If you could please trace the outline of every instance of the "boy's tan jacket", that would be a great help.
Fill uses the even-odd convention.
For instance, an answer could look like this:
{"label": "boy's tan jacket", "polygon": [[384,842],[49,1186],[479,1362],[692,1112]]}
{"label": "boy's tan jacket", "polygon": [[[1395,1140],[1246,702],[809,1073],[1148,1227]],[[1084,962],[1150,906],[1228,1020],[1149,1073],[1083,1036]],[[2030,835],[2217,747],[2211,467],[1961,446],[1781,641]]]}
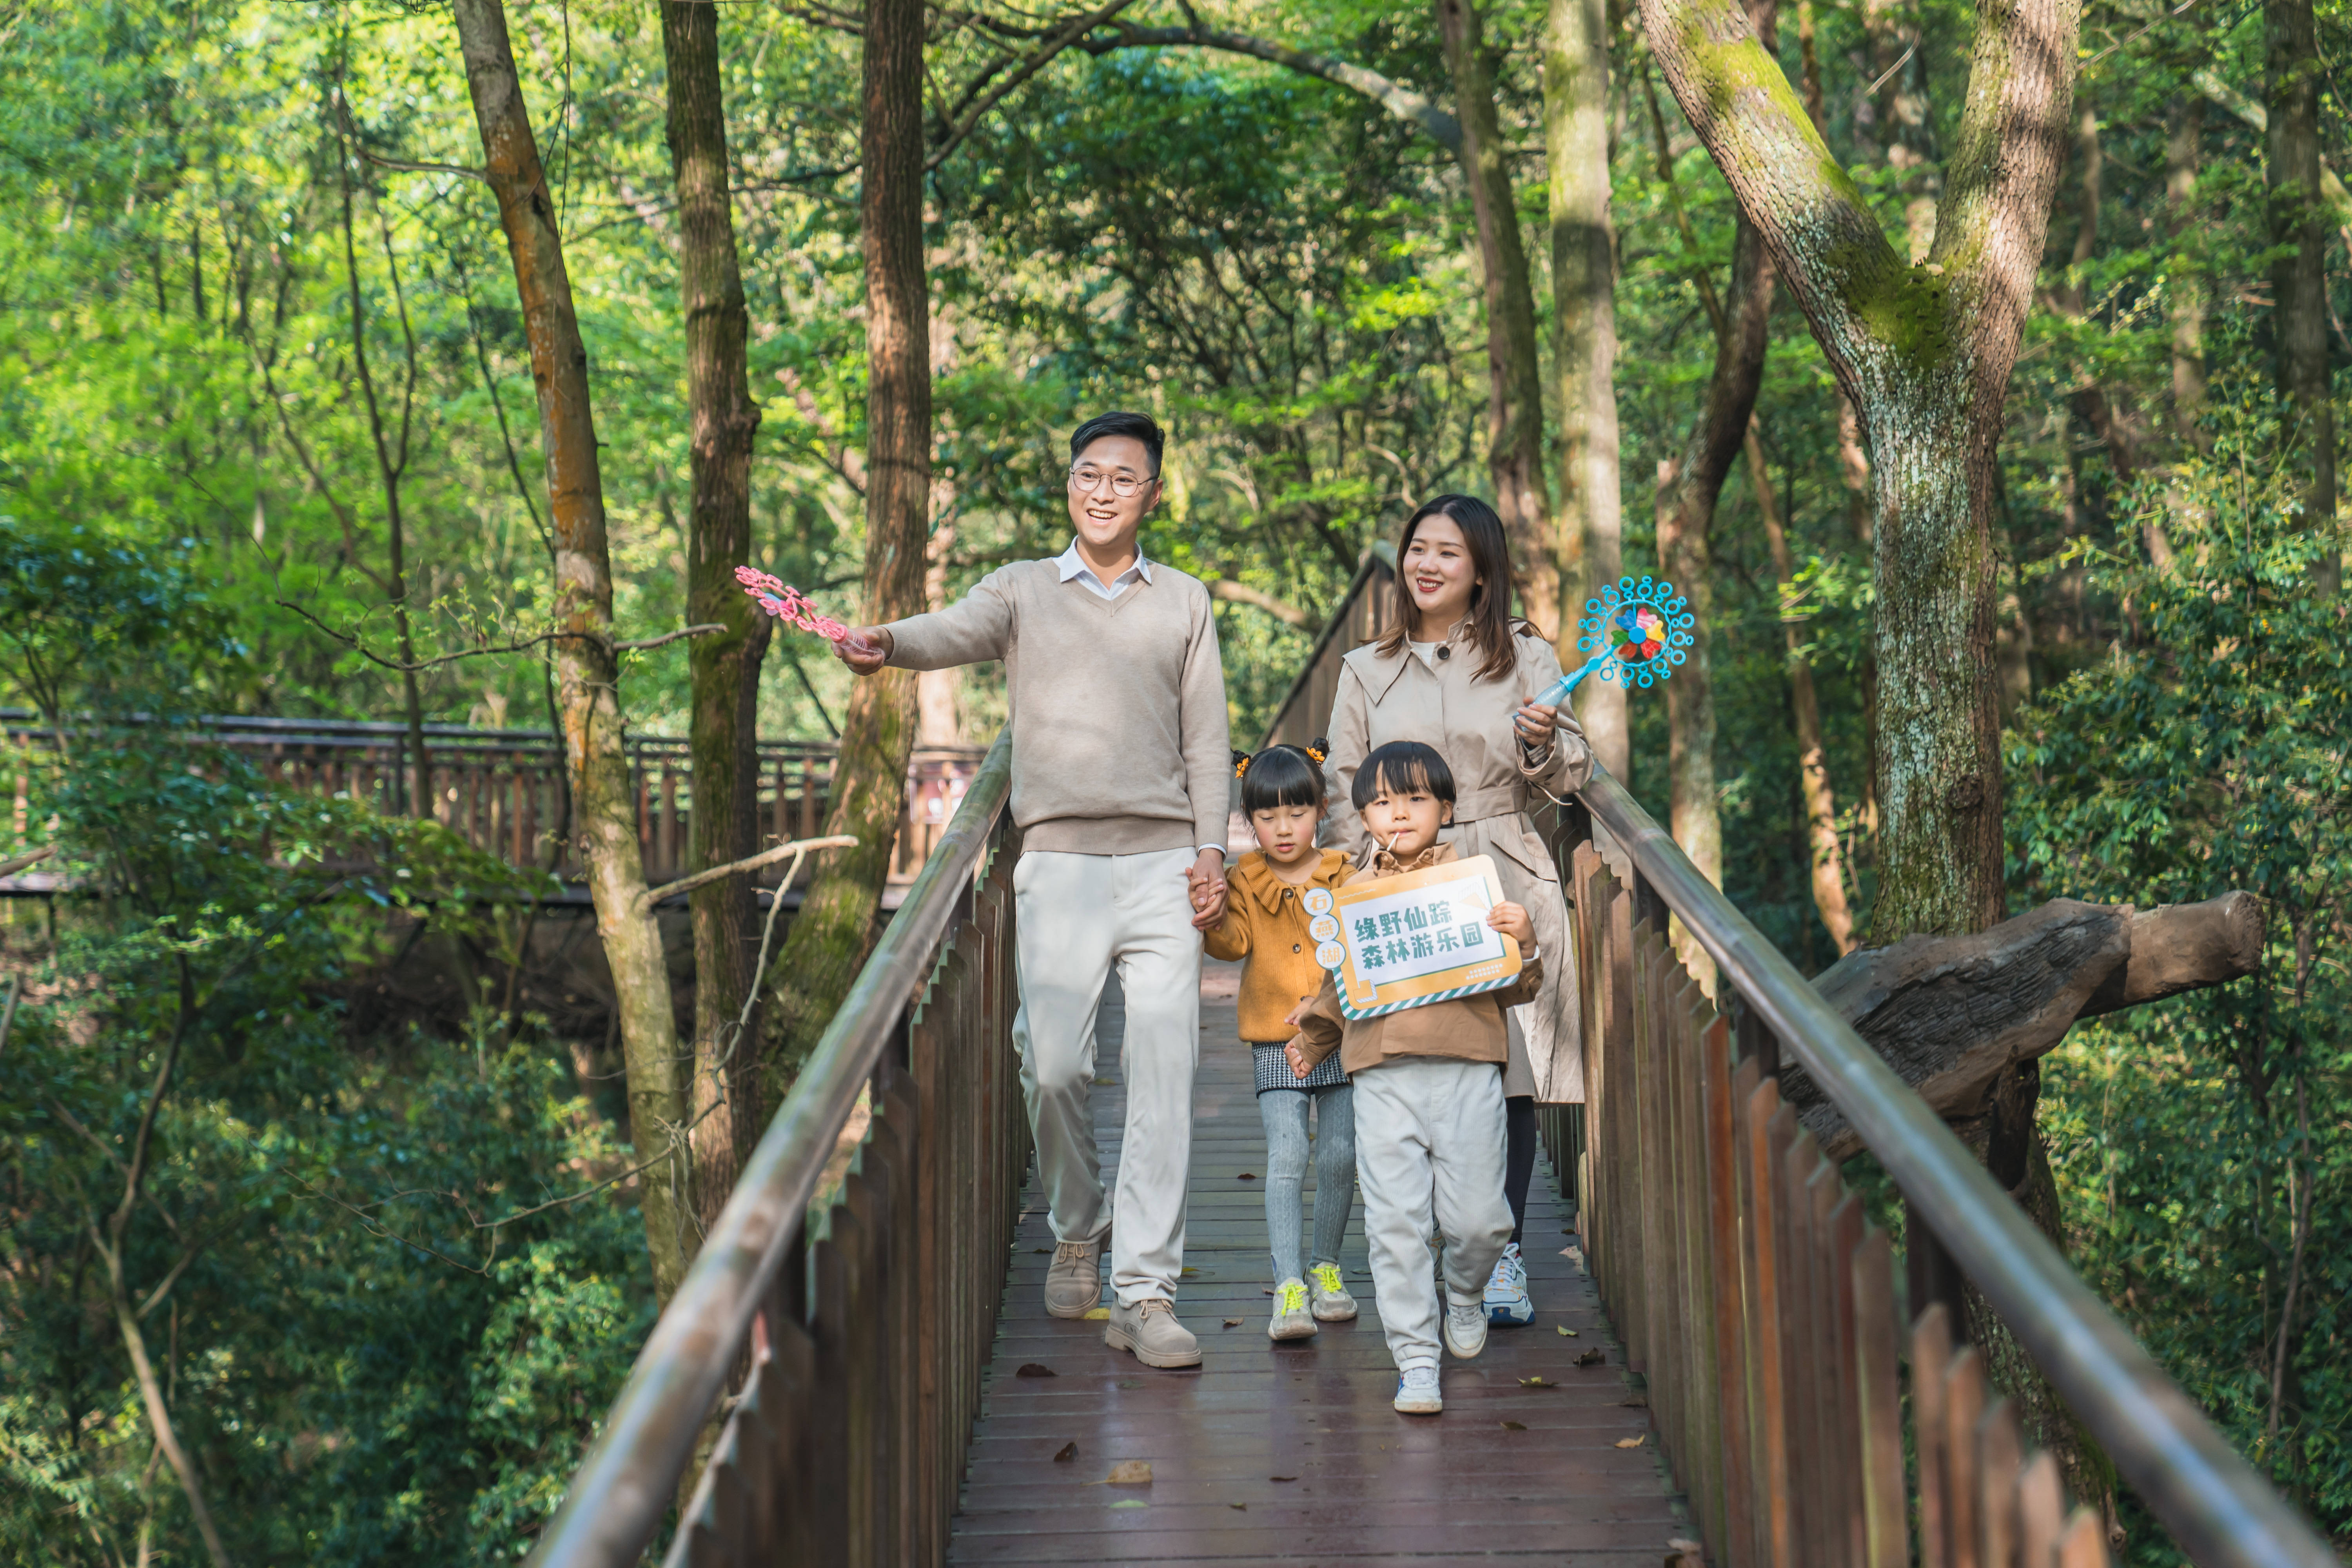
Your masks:
{"label": "boy's tan jacket", "polygon": [[[1339,1048],[1343,1068],[1352,1075],[1392,1058],[1428,1057],[1508,1063],[1508,1038],[1504,1009],[1530,1001],[1541,989],[1543,970],[1540,952],[1522,953],[1522,970],[1511,985],[1479,994],[1410,1008],[1364,1020],[1346,1020],[1334,984],[1328,975],[1299,1024],[1299,1044],[1311,1068]],[[1444,864],[1460,858],[1454,846],[1440,842],[1402,864],[1384,851],[1376,854],[1372,866],[1341,880],[1392,876]]]}
{"label": "boy's tan jacket", "polygon": [[1230,894],[1223,921],[1205,935],[1204,948],[1211,956],[1227,961],[1246,960],[1238,999],[1239,1036],[1244,1042],[1286,1044],[1296,1032],[1286,1019],[1299,1004],[1313,997],[1327,973],[1316,962],[1307,917],[1298,899],[1305,887],[1338,888],[1351,871],[1344,853],[1330,849],[1318,851],[1318,862],[1309,881],[1298,888],[1281,880],[1261,850],[1244,854],[1228,877]]}

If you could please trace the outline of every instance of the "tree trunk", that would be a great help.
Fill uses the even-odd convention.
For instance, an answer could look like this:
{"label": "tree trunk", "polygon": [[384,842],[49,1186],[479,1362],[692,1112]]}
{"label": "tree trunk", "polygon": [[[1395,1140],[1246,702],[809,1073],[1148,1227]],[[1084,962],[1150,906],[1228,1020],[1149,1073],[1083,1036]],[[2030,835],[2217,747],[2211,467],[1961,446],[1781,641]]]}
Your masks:
{"label": "tree trunk", "polygon": [[456,0],[454,15],[485,157],[484,174],[497,198],[525,324],[541,416],[555,549],[555,622],[564,634],[552,644],[572,816],[614,988],[635,1154],[649,1165],[637,1178],[657,1300],[672,1296],[696,1244],[689,1232],[685,1145],[686,1087],[658,930],[649,907],[625,753],[613,632],[613,588],[587,363],[544,172],[523,100],[500,0]]}
{"label": "tree trunk", "polygon": [[1487,330],[1489,469],[1496,508],[1511,544],[1522,612],[1550,638],[1561,636],[1562,609],[1580,577],[1575,562],[1562,557],[1551,534],[1542,447],[1543,416],[1534,308],[1511,172],[1495,107],[1492,70],[1475,0],[1438,0],[1437,12],[1461,128],[1460,163],[1471,192],[1484,277]]}
{"label": "tree trunk", "polygon": [[1853,919],[1845,893],[1845,873],[1837,829],[1834,795],[1829,777],[1820,708],[1799,619],[1792,615],[1793,559],[1759,440],[1752,425],[1744,441],[1750,479],[1759,504],[1780,593],[1793,718],[1799,743],[1801,787],[1805,814],[1811,889],[1817,910],[1840,955],[1854,951]]}
{"label": "tree trunk", "polygon": [[[2167,305],[2171,331],[2172,418],[2176,436],[2185,445],[2200,453],[2210,449],[2211,438],[2200,425],[2206,396],[2206,368],[2202,342],[2206,311],[2206,286],[2201,266],[2177,255],[2168,273]],[[2204,100],[2194,93],[2177,97],[2168,111],[2166,185],[2174,245],[2195,250],[2195,211],[2203,132]]]}
{"label": "tree trunk", "polygon": [[[2052,195],[2064,159],[2080,26],[2079,0],[1979,0],[1969,79],[1931,242],[1909,264],[1894,249],[1735,0],[1640,0],[1644,26],[1685,113],[1733,188],[1851,399],[1872,456],[1879,877],[1874,927],[1881,944],[1913,932],[1952,936],[1990,928],[2003,913],[1999,730],[1992,660],[1998,440],[2006,390],[2041,260]],[[2056,1452],[2079,1496],[2103,1505],[2113,1484],[2095,1448],[2081,1436],[2043,1379],[2017,1376],[2011,1382],[2038,1439]],[[2031,1086],[2012,1068],[2009,1098],[2022,1107],[2028,1165],[2048,1170],[2031,1124]]]}
{"label": "tree trunk", "polygon": [[[923,160],[922,89],[924,12],[920,0],[867,0],[865,26],[862,237],[866,291],[868,383],[864,621],[876,625],[919,612],[924,605],[931,421],[927,277],[922,246]],[[771,1023],[776,1092],[796,1072],[851,985],[867,952],[904,803],[907,768],[915,727],[914,677],[906,670],[886,668],[854,685],[831,788],[827,834],[856,836],[857,847],[827,853],[773,970],[778,997]]]}
{"label": "tree trunk", "polygon": [[[688,872],[746,858],[757,849],[756,691],[770,626],[733,577],[750,557],[750,465],[761,411],[749,395],[746,363],[748,313],[732,228],[717,6],[686,0],[661,0],[668,100],[667,136],[677,195],[682,304],[687,342],[691,489],[687,555],[688,624],[720,624],[726,632],[689,640],[691,805]],[[757,1050],[735,1035],[751,983],[756,909],[751,879],[745,875],[709,884],[689,894],[695,959],[693,1134],[696,1208],[706,1227],[722,1208],[758,1128]]]}
{"label": "tree trunk", "polygon": [[2324,264],[2326,226],[2321,194],[2319,92],[2321,68],[2312,0],[2266,0],[2267,170],[2270,240],[2282,253],[2273,268],[2274,328],[2278,388],[2288,418],[2288,450],[2298,454],[2308,475],[2303,492],[2305,527],[2323,543],[2310,573],[2321,594],[2333,596],[2340,585],[2340,558],[2336,538],[2336,482],[2334,420],[2328,369],[2328,308]]}
{"label": "tree trunk", "polygon": [[[1622,573],[1618,412],[1612,378],[1617,342],[1613,309],[1614,239],[1610,209],[1609,26],[1605,0],[1549,0],[1544,51],[1544,87],[1561,485],[1552,527],[1554,557],[1562,563],[1560,624],[1550,629],[1564,668],[1583,662],[1576,648],[1577,606]],[[1626,690],[1615,682],[1588,680],[1578,689],[1577,713],[1600,763],[1622,782],[1632,777]]]}

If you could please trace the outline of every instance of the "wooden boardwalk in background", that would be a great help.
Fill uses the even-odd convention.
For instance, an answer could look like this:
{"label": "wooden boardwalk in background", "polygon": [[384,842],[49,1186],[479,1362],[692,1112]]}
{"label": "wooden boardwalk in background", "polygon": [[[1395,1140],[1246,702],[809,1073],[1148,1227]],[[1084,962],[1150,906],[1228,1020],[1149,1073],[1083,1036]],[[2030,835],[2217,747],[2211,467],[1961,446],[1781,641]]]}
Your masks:
{"label": "wooden boardwalk in background", "polygon": [[[1589,1568],[1654,1568],[1690,1530],[1660,1470],[1646,1409],[1631,1403],[1621,1349],[1601,1321],[1591,1283],[1573,1257],[1549,1170],[1539,1164],[1524,1236],[1537,1317],[1527,1328],[1494,1331],[1475,1362],[1444,1359],[1442,1416],[1403,1417],[1390,1407],[1396,1382],[1372,1301],[1359,1203],[1341,1263],[1361,1316],[1282,1346],[1265,1336],[1272,1289],[1261,1190],[1265,1148],[1247,1052],[1234,1036],[1235,965],[1206,964],[1186,1257],[1178,1315],[1203,1342],[1198,1371],[1157,1372],[1103,1344],[1101,1322],[1055,1320],[1043,1310],[1042,1281],[1054,1244],[1032,1173],[968,1464],[950,1559],[954,1563],[1444,1564],[1503,1558]],[[1104,1053],[1094,1103],[1108,1170],[1118,1156],[1126,1098],[1116,1054]],[[1108,1485],[1114,1465],[1148,1463],[1149,1485]],[[1597,1348],[1604,1361],[1579,1367],[1578,1356]]]}

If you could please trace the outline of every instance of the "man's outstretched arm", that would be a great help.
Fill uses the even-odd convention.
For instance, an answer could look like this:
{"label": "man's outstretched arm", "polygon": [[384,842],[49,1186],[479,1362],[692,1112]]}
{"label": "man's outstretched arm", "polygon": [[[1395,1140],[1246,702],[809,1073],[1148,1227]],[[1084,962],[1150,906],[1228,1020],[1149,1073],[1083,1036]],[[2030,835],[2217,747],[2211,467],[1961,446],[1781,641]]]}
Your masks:
{"label": "man's outstretched arm", "polygon": [[939,669],[1003,658],[1010,645],[1013,630],[1012,607],[993,573],[961,599],[938,612],[913,616],[884,626],[856,627],[835,647],[835,655],[858,676],[871,675],[887,665],[915,670]]}

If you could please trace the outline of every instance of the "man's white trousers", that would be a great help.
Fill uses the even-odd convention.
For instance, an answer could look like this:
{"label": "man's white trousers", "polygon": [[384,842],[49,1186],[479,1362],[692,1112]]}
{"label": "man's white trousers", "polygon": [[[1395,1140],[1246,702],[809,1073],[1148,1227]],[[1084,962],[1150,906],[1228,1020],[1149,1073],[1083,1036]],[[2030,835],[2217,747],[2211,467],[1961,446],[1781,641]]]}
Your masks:
{"label": "man's white trousers", "polygon": [[[1013,1026],[1024,1092],[1055,1234],[1062,1241],[1096,1241],[1111,1229],[1113,1288],[1119,1301],[1130,1305],[1153,1297],[1174,1299],[1182,1265],[1194,1073],[1198,1058],[1201,944],[1184,877],[1196,855],[1189,848],[1122,856],[1025,852],[1013,870],[1021,1005]],[[1125,1031],[1121,1067],[1128,1110],[1114,1198],[1107,1204],[1089,1100],[1095,1072],[1095,1024],[1099,999],[1115,965],[1124,996]]]}

